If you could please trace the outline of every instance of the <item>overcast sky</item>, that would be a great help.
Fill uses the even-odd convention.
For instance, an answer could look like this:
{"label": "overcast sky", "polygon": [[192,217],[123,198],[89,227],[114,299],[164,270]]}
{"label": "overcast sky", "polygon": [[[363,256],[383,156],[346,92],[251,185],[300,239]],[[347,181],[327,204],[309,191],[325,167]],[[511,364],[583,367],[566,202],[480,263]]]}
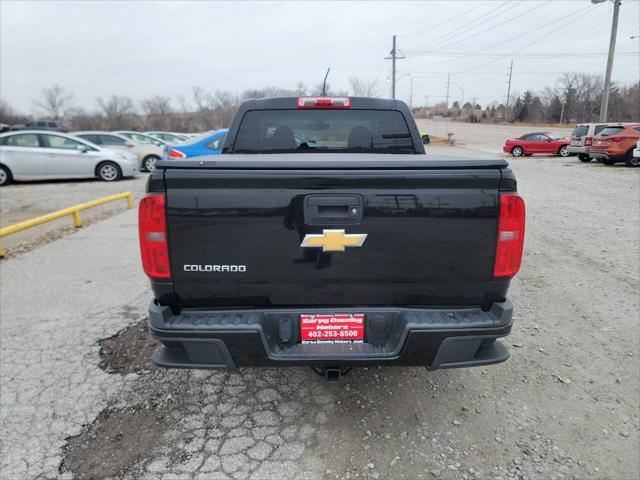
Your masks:
{"label": "overcast sky", "polygon": [[[612,2],[592,6],[589,0],[499,0],[397,2],[251,2],[51,1],[33,2],[1,0],[0,5],[0,96],[22,112],[37,113],[32,102],[42,89],[57,83],[73,92],[75,105],[93,109],[97,98],[117,94],[139,99],[152,95],[189,96],[193,85],[236,92],[267,86],[294,88],[298,80],[310,87],[319,83],[328,65],[332,67],[329,82],[333,89],[349,89],[348,78],[375,79],[380,96],[390,96],[390,61],[383,59],[390,54],[392,35],[398,35],[398,49],[406,58],[398,61],[398,97],[408,101],[413,77],[413,105],[442,101],[446,93],[447,73],[451,72],[451,101],[474,98],[483,105],[493,100],[504,101],[509,61],[514,60],[512,91],[541,90],[545,86],[553,86],[562,71],[604,73],[611,24]],[[640,38],[629,39],[640,34],[640,1],[624,0],[621,11],[613,81],[627,83],[640,80]]]}

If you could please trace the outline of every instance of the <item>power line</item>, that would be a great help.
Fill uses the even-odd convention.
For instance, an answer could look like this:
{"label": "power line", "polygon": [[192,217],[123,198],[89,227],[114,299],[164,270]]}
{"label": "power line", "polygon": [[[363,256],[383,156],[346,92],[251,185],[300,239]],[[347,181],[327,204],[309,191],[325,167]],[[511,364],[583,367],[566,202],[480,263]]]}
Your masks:
{"label": "power line", "polygon": [[[546,34],[533,40],[525,45],[514,50],[501,57],[486,63],[482,66],[490,65],[502,59],[513,55],[520,50],[522,50],[538,42],[548,38],[550,34]],[[592,6],[582,13],[572,18],[560,26],[561,28],[565,26],[575,22],[584,16],[591,12],[596,5],[592,5]],[[475,70],[481,66],[477,66],[463,71],[464,73]],[[549,25],[557,23],[557,20],[548,24]],[[532,32],[532,30],[526,33]]]}
{"label": "power line", "polygon": [[[530,53],[514,54],[515,57],[523,58],[540,59],[573,58],[578,57],[582,58],[603,57],[609,54],[605,52],[600,53],[590,52],[560,52],[556,53]],[[469,52],[445,53],[433,52],[429,54],[438,57],[463,58],[473,55],[474,57],[485,58],[499,58],[510,54],[497,52],[493,53],[486,53],[482,54],[477,52]],[[619,56],[635,56],[640,54],[640,51],[619,52]]]}
{"label": "power line", "polygon": [[482,3],[474,8],[468,10],[461,15],[456,15],[436,24],[438,25],[428,27],[419,31],[407,34],[402,34],[397,36],[403,38],[413,36],[424,33],[423,32],[436,30],[441,27],[459,19],[460,18],[474,12],[490,2],[492,0],[487,0]]}
{"label": "power line", "polygon": [[[526,32],[518,34],[513,37],[501,41],[473,52],[467,53],[453,59],[443,61],[421,67],[423,69],[428,68],[471,56],[481,56],[483,52],[492,48],[522,37],[534,32],[540,31],[540,27],[537,27]],[[507,53],[496,58],[496,61],[505,57],[514,55],[518,51],[523,49],[539,41],[549,37],[550,33],[548,33],[541,37],[540,37],[524,46]],[[572,18],[560,26],[563,27],[578,20],[592,11],[596,5],[592,5],[582,13]],[[566,20],[566,15],[546,24],[544,28],[555,24],[563,20]],[[465,71],[469,71],[479,67],[479,66]],[[490,64],[495,62],[489,62],[486,64]]]}
{"label": "power line", "polygon": [[[601,75],[601,72],[597,71],[577,71],[571,70],[571,73],[567,70],[557,70],[555,71],[514,71],[512,76],[531,75],[547,75],[552,74],[575,73],[594,75]],[[417,79],[421,79],[431,77],[438,77],[446,74],[449,72],[444,72],[434,72],[422,74],[416,74],[412,76]],[[480,71],[482,72],[475,71],[471,74],[476,75],[495,75],[493,76],[503,75],[503,73],[493,70],[495,71]],[[637,70],[616,70],[617,73],[637,73]],[[450,72],[454,75],[464,75],[472,72]]]}
{"label": "power line", "polygon": [[[520,13],[508,18],[501,22],[497,24],[488,27],[480,31],[458,40],[444,45],[439,45],[438,48],[447,48],[483,34],[494,29],[503,25],[513,20],[513,19],[521,17],[551,2],[551,0],[547,0],[542,3],[524,12]],[[424,54],[420,52],[412,53],[411,56],[419,56]]]}
{"label": "power line", "polygon": [[[505,6],[510,2],[508,0],[495,7],[486,12],[482,15],[472,20],[442,36],[436,40],[426,42],[414,48],[407,51],[407,54],[411,54],[415,51],[419,51],[427,46],[435,44],[440,43],[444,40],[447,40],[463,32],[466,27],[473,24],[477,26],[477,22],[490,15],[495,11]],[[471,28],[472,30],[475,26]],[[457,17],[460,18],[461,16]]]}

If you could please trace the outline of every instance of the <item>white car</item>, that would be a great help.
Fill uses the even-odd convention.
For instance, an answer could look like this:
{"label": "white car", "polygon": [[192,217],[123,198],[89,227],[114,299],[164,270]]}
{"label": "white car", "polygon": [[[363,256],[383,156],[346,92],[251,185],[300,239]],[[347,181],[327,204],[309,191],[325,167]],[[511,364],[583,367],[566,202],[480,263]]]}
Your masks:
{"label": "white car", "polygon": [[639,139],[636,145],[636,147],[633,152],[633,157],[636,158],[640,158],[640,139]]}
{"label": "white car", "polygon": [[127,136],[113,132],[101,131],[75,131],[70,134],[90,142],[95,145],[105,148],[121,151],[127,151],[135,155],[138,159],[141,170],[150,171],[154,169],[155,164],[163,155],[163,147],[152,143],[139,142]]}
{"label": "white car", "polygon": [[159,139],[146,134],[134,131],[128,130],[121,130],[113,132],[122,135],[140,144],[150,144],[159,146],[163,147],[169,143]]}
{"label": "white car", "polygon": [[71,135],[55,132],[54,131],[18,131],[0,134],[0,186],[4,186],[15,180],[21,181],[53,179],[89,178],[96,177],[104,181],[115,181],[125,177],[135,176],[139,171],[136,155],[125,152],[118,152],[103,148]]}
{"label": "white car", "polygon": [[185,142],[188,138],[186,136],[172,132],[154,131],[144,132],[145,134],[161,140],[168,143],[173,143],[177,144]]}

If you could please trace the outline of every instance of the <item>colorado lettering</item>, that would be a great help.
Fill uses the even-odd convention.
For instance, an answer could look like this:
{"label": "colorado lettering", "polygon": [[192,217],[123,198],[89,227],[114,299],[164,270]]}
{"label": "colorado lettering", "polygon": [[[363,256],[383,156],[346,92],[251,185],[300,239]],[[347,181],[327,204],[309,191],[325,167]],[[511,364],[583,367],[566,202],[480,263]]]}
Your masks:
{"label": "colorado lettering", "polygon": [[246,265],[184,265],[184,271],[191,272],[223,272],[238,273],[242,273],[246,272]]}

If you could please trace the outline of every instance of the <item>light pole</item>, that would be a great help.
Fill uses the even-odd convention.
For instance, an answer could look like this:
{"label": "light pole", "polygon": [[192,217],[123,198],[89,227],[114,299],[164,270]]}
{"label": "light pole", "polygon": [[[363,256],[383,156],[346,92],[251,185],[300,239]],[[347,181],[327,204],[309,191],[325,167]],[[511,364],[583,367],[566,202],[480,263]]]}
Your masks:
{"label": "light pole", "polygon": [[[410,110],[412,108],[413,92],[413,78],[410,73],[406,73],[399,76],[396,76],[396,85],[402,78],[406,77],[410,77],[411,82],[410,85],[410,93],[409,106]],[[387,77],[387,81],[393,81],[393,79]],[[395,99],[395,95],[393,98]]]}
{"label": "light pole", "polygon": [[[616,39],[620,4],[621,4],[620,0],[610,0],[613,1],[614,7],[610,39],[606,70],[604,84],[604,88],[600,111],[599,120],[601,122],[606,122],[607,118],[609,97],[610,93],[612,68],[614,59]],[[609,0],[591,0],[593,4],[603,3]]]}

